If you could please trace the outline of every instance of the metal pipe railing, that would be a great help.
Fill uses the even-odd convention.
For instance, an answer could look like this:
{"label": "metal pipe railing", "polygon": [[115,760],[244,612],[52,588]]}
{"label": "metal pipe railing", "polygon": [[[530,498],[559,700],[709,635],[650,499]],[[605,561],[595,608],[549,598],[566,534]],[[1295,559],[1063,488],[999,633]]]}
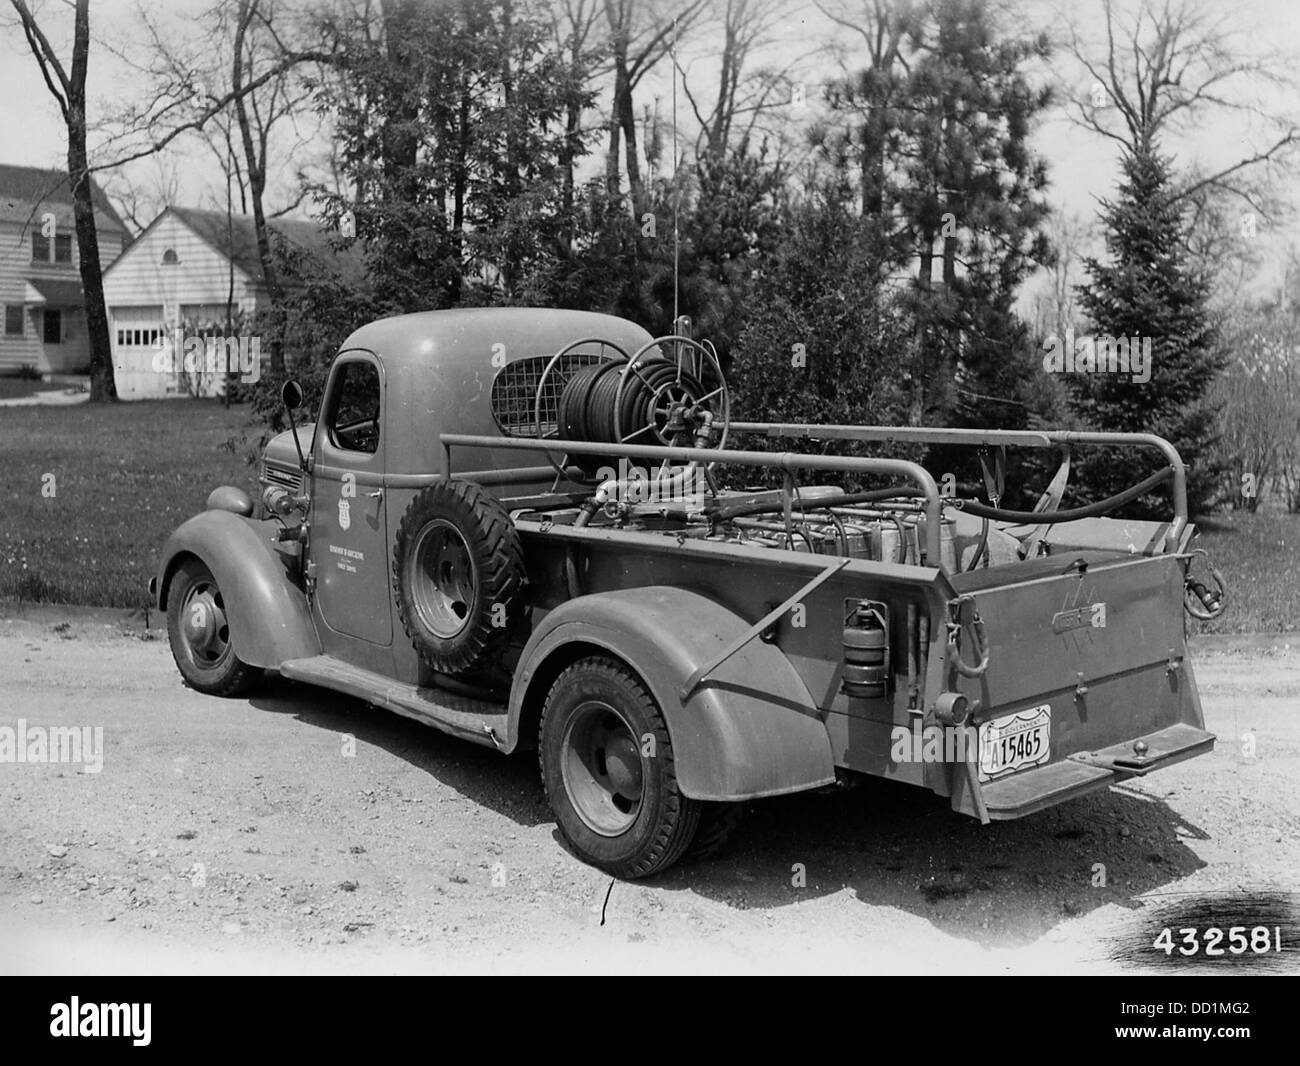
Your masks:
{"label": "metal pipe railing", "polygon": [[[451,457],[453,447],[462,447],[537,451],[602,457],[609,456],[672,462],[720,463],[771,468],[791,473],[796,470],[820,470],[855,475],[877,475],[904,478],[916,485],[924,496],[926,564],[942,569],[940,549],[941,504],[937,485],[928,471],[914,462],[885,458],[829,456],[816,456],[790,452],[784,453],[566,441],[465,434],[441,434],[439,439],[443,447],[442,477],[449,478],[453,475]],[[782,491],[789,495],[788,480]]]}
{"label": "metal pipe railing", "polygon": [[1175,552],[1188,522],[1187,486],[1185,466],[1175,446],[1156,434],[1054,430],[990,430],[955,428],[797,424],[732,421],[729,426],[732,431],[760,434],[777,438],[805,438],[960,445],[985,445],[1042,448],[1073,444],[1094,445],[1129,445],[1156,449],[1165,457],[1173,471],[1172,499],[1174,515],[1166,540],[1167,549]]}

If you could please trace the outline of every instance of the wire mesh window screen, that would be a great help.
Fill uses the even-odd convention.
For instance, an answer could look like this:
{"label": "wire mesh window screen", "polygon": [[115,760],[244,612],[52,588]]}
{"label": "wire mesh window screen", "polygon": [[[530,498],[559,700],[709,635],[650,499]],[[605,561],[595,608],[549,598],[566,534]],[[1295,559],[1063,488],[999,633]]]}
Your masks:
{"label": "wire mesh window screen", "polygon": [[[491,401],[493,415],[502,431],[508,436],[529,437],[549,437],[557,435],[560,398],[569,380],[581,368],[608,360],[609,356],[596,350],[586,351],[580,350],[563,354],[551,368],[543,383],[542,376],[553,355],[528,357],[514,361],[499,370],[492,384]],[[539,383],[542,387],[539,426],[537,422],[536,403]]]}

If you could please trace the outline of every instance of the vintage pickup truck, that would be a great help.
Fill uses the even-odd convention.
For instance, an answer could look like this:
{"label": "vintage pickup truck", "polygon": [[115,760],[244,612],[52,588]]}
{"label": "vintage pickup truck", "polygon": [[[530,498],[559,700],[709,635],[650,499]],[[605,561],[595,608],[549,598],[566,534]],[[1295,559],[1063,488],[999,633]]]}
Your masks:
{"label": "vintage pickup truck", "polygon": [[[580,858],[620,877],[645,877],[719,846],[743,801],[841,785],[867,773],[928,789],[980,821],[1018,817],[1210,750],[1185,640],[1187,620],[1223,610],[1223,581],[1192,544],[1182,463],[1173,447],[1155,435],[776,424],[734,420],[722,369],[711,346],[684,336],[654,338],[625,319],[568,310],[486,309],[420,313],[376,321],[353,332],[332,362],[317,418],[269,441],[260,470],[260,499],[226,485],[167,540],[151,587],[184,680],[203,693],[243,696],[269,672],[341,692],[507,754],[537,747],[544,789],[564,838]],[[932,442],[981,450],[989,500],[941,492],[933,476],[913,461],[775,450],[782,439]],[[1072,445],[1110,445],[1154,457],[1153,473],[1116,498],[1061,511]],[[1006,448],[1055,449],[1061,468],[1031,512],[1001,508]],[[1132,521],[1104,515],[1166,485],[1171,502],[1168,521]],[[283,391],[291,421],[303,394],[293,381]]]}

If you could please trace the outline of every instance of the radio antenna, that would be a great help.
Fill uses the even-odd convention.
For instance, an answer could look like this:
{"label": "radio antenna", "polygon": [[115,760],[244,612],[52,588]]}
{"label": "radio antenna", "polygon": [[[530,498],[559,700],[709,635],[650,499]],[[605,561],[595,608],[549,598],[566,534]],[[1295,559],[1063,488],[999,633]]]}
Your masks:
{"label": "radio antenna", "polygon": [[677,128],[677,84],[678,64],[676,52],[678,21],[674,16],[672,39],[670,50],[672,62],[672,128],[673,174],[674,191],[673,204],[673,332],[677,332],[679,320],[679,226],[680,188],[678,171],[679,163]]}

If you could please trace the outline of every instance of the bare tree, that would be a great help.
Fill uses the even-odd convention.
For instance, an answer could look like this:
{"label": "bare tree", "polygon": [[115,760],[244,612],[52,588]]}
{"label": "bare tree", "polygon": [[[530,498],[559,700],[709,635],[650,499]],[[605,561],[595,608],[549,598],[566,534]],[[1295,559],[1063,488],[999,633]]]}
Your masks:
{"label": "bare tree", "polygon": [[787,14],[787,5],[781,0],[726,0],[717,17],[721,34],[721,49],[710,49],[716,57],[716,87],[711,105],[698,90],[691,89],[690,67],[683,73],[682,88],[699,128],[695,154],[702,159],[723,157],[733,140],[748,140],[764,116],[786,107],[790,102],[794,85],[789,73],[795,61],[788,62],[779,68],[755,65],[754,60],[764,46],[771,43],[780,18]]}
{"label": "bare tree", "polygon": [[[277,54],[288,51],[280,40],[270,14],[271,0],[236,0],[230,83],[247,176],[260,266],[272,306],[278,309],[284,301],[279,271],[272,253],[264,203],[267,179],[268,144],[271,130],[279,120],[290,116],[305,94],[296,97],[289,84],[291,68],[266,84],[261,94],[243,90],[249,77],[253,75],[259,52],[259,41],[272,47],[271,65]],[[283,332],[277,329],[271,333],[270,364],[273,373],[284,373]]]}
{"label": "bare tree", "polygon": [[39,67],[46,86],[60,108],[67,134],[67,162],[73,205],[90,353],[91,402],[111,402],[117,399],[104,294],[87,147],[86,78],[90,50],[89,0],[75,0],[71,66],[64,65],[26,0],[11,0],[30,50]]}
{"label": "bare tree", "polygon": [[674,36],[685,32],[703,11],[706,0],[687,0],[673,10],[656,10],[648,0],[603,0],[609,34],[613,84],[613,94],[608,125],[609,138],[606,159],[606,189],[611,200],[618,198],[620,144],[623,148],[634,217],[639,217],[646,205],[645,186],[640,167],[634,92],[644,77],[667,53],[674,43]]}
{"label": "bare tree", "polygon": [[1063,337],[1068,329],[1079,326],[1080,314],[1077,305],[1076,287],[1082,277],[1082,261],[1090,251],[1090,226],[1085,220],[1059,207],[1052,212],[1049,234],[1053,257],[1046,269],[1046,284],[1034,299],[1031,312],[1031,322],[1035,335],[1041,339],[1052,335]]}
{"label": "bare tree", "polygon": [[835,154],[852,152],[856,140],[857,162],[861,172],[861,212],[883,232],[887,227],[884,209],[887,163],[896,139],[897,114],[896,108],[908,67],[907,41],[916,28],[916,5],[908,0],[858,0],[850,7],[819,1],[818,8],[851,40],[860,39],[861,48],[852,52],[853,73],[847,71],[832,87],[832,97],[843,108],[860,114],[860,127],[853,137],[841,145],[826,145]]}
{"label": "bare tree", "polygon": [[178,202],[181,185],[180,174],[176,163],[160,156],[154,159],[154,172],[145,180],[134,180],[123,172],[114,173],[102,183],[103,190],[112,200],[123,218],[136,236],[141,233],[153,219],[167,206]]}
{"label": "bare tree", "polygon": [[[193,134],[213,153],[222,171],[226,187],[219,200],[232,211],[237,197],[241,213],[252,213],[259,265],[271,304],[277,309],[283,302],[284,292],[267,221],[296,207],[302,201],[301,181],[288,205],[273,213],[267,206],[269,175],[275,154],[286,159],[292,151],[281,131],[295,129],[309,91],[298,75],[305,64],[328,62],[329,55],[301,48],[292,33],[295,10],[284,0],[216,0],[200,18],[207,31],[202,41],[169,39],[147,15],[142,17],[149,43],[147,74],[151,84],[146,104],[126,109],[113,118],[122,139],[128,145],[143,132],[154,143],[141,154],[160,148],[181,134]],[[283,371],[283,338],[273,328],[269,348],[271,370]]]}
{"label": "bare tree", "polygon": [[1114,0],[1101,0],[1104,22],[1104,41],[1086,41],[1077,23],[1069,27],[1067,47],[1093,82],[1072,100],[1071,116],[1079,125],[1113,141],[1134,155],[1148,153],[1174,136],[1215,116],[1234,115],[1243,126],[1250,122],[1268,131],[1262,140],[1226,166],[1188,167],[1175,198],[1191,199],[1212,189],[1236,198],[1267,218],[1267,205],[1258,194],[1260,177],[1284,163],[1291,147],[1300,141],[1300,129],[1290,116],[1272,112],[1259,104],[1255,93],[1262,85],[1285,93],[1294,91],[1286,66],[1292,61],[1279,54],[1256,54],[1243,40],[1235,11],[1211,14],[1200,0],[1141,0],[1131,21],[1116,12]]}
{"label": "bare tree", "polygon": [[[574,74],[581,70],[589,70],[598,44],[595,38],[603,0],[560,0],[554,21],[556,37]],[[583,151],[584,125],[584,110],[579,93],[573,93],[565,109],[565,138],[560,160],[563,171],[562,207],[566,219],[571,219],[575,204],[575,166]],[[572,226],[567,222],[564,237],[567,252],[572,242]]]}
{"label": "bare tree", "polygon": [[1214,397],[1219,413],[1220,437],[1218,445],[1231,474],[1224,501],[1234,508],[1255,512],[1266,487],[1281,488],[1288,511],[1300,511],[1300,352],[1294,343],[1297,324],[1296,309],[1281,300],[1235,308],[1226,315],[1225,329],[1232,354],[1228,370],[1215,382]]}

